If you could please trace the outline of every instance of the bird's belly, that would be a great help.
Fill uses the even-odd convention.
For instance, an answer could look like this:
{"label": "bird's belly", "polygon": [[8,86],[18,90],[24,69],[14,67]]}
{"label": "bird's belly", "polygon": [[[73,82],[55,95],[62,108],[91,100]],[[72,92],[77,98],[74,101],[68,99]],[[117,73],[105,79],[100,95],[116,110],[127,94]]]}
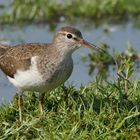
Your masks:
{"label": "bird's belly", "polygon": [[31,69],[29,70],[23,71],[19,71],[15,74],[14,78],[8,77],[9,80],[16,88],[25,91],[23,90],[35,91],[39,91],[42,87],[43,89],[44,82],[45,82],[42,77],[40,73],[36,70]]}
{"label": "bird's belly", "polygon": [[63,64],[64,65],[59,66],[49,73],[49,71],[47,68],[45,73],[44,71],[44,75],[41,73],[39,71],[36,67],[33,67],[28,70],[25,71],[19,70],[17,72],[14,76],[14,78],[8,77],[9,80],[17,89],[25,91],[36,91],[40,92],[49,91],[55,88],[63,83],[68,79],[71,74],[73,67],[72,60],[71,62]]}

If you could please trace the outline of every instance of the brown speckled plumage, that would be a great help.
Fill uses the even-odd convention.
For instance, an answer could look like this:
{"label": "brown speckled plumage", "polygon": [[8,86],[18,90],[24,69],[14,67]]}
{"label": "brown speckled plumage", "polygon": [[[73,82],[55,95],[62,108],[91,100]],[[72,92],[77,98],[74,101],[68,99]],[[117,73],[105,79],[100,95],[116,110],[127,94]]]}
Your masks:
{"label": "brown speckled plumage", "polygon": [[11,46],[0,44],[0,56],[4,54],[10,47]]}
{"label": "brown speckled plumage", "polygon": [[[16,72],[17,69],[25,70],[29,69],[29,68],[31,64],[31,57],[34,56],[39,55],[37,56],[42,56],[44,54],[50,54],[48,53],[52,50],[47,48],[51,46],[48,44],[42,44],[34,43],[36,44],[31,43],[27,44],[22,44],[11,47],[6,46],[6,48],[3,48],[3,52],[0,57],[0,67],[5,74],[11,77],[13,77]],[[0,50],[2,49],[0,45]]]}

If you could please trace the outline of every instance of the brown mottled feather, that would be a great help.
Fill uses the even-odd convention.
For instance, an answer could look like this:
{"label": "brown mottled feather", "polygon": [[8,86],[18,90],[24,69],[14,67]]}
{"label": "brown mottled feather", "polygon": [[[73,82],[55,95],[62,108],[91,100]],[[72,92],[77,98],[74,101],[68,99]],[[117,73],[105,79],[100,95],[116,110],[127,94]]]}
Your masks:
{"label": "brown mottled feather", "polygon": [[[50,45],[51,44],[40,44],[34,43],[36,44],[29,43],[31,44],[23,44],[12,47],[8,47],[5,51],[0,57],[0,69],[7,75],[11,77],[14,77],[14,73],[15,74],[17,69],[24,70],[30,69],[29,68],[31,64],[31,57],[34,56],[42,56],[44,54],[49,54],[49,53],[52,49],[53,48],[49,49],[48,49]],[[4,49],[0,48],[0,51]]]}
{"label": "brown mottled feather", "polygon": [[10,47],[11,46],[0,44],[0,56],[4,54]]}

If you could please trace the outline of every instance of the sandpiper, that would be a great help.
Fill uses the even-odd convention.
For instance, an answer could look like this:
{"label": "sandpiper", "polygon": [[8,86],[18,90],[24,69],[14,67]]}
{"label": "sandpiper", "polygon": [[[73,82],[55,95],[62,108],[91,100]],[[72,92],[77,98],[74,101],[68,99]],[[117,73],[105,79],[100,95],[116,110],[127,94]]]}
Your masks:
{"label": "sandpiper", "polygon": [[40,102],[40,110],[41,114],[43,113],[44,93],[48,92],[54,89],[65,82],[70,76],[72,72],[73,68],[73,66],[72,53],[77,49],[83,46],[89,48],[97,50],[96,46],[93,45],[84,40],[80,31],[79,30],[69,26],[66,26],[57,31],[52,42],[53,43],[43,44],[35,43],[21,44],[14,46],[10,46],[0,45],[0,68],[6,75],[11,83],[16,87],[19,94],[18,102],[19,112],[19,120],[22,121],[22,95],[24,91],[35,91],[40,93],[39,104]]}

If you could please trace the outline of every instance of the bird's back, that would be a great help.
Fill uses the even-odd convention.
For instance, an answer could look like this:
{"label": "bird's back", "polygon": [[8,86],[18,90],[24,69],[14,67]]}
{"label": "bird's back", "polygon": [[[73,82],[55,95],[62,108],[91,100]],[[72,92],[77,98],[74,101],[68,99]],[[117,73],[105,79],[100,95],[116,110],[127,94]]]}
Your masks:
{"label": "bird's back", "polygon": [[10,49],[10,46],[6,45],[0,44],[0,57],[2,54],[3,56],[5,52],[9,49]]}
{"label": "bird's back", "polygon": [[[31,64],[31,59],[32,57],[37,55],[41,55],[47,50],[49,50],[48,48],[49,44],[43,44],[33,43],[35,44],[30,43],[28,44],[22,44],[11,47],[10,46],[0,45],[0,69],[8,76],[13,77],[17,70],[18,69],[25,69],[25,70],[29,68]],[[47,51],[48,52],[50,51]]]}

